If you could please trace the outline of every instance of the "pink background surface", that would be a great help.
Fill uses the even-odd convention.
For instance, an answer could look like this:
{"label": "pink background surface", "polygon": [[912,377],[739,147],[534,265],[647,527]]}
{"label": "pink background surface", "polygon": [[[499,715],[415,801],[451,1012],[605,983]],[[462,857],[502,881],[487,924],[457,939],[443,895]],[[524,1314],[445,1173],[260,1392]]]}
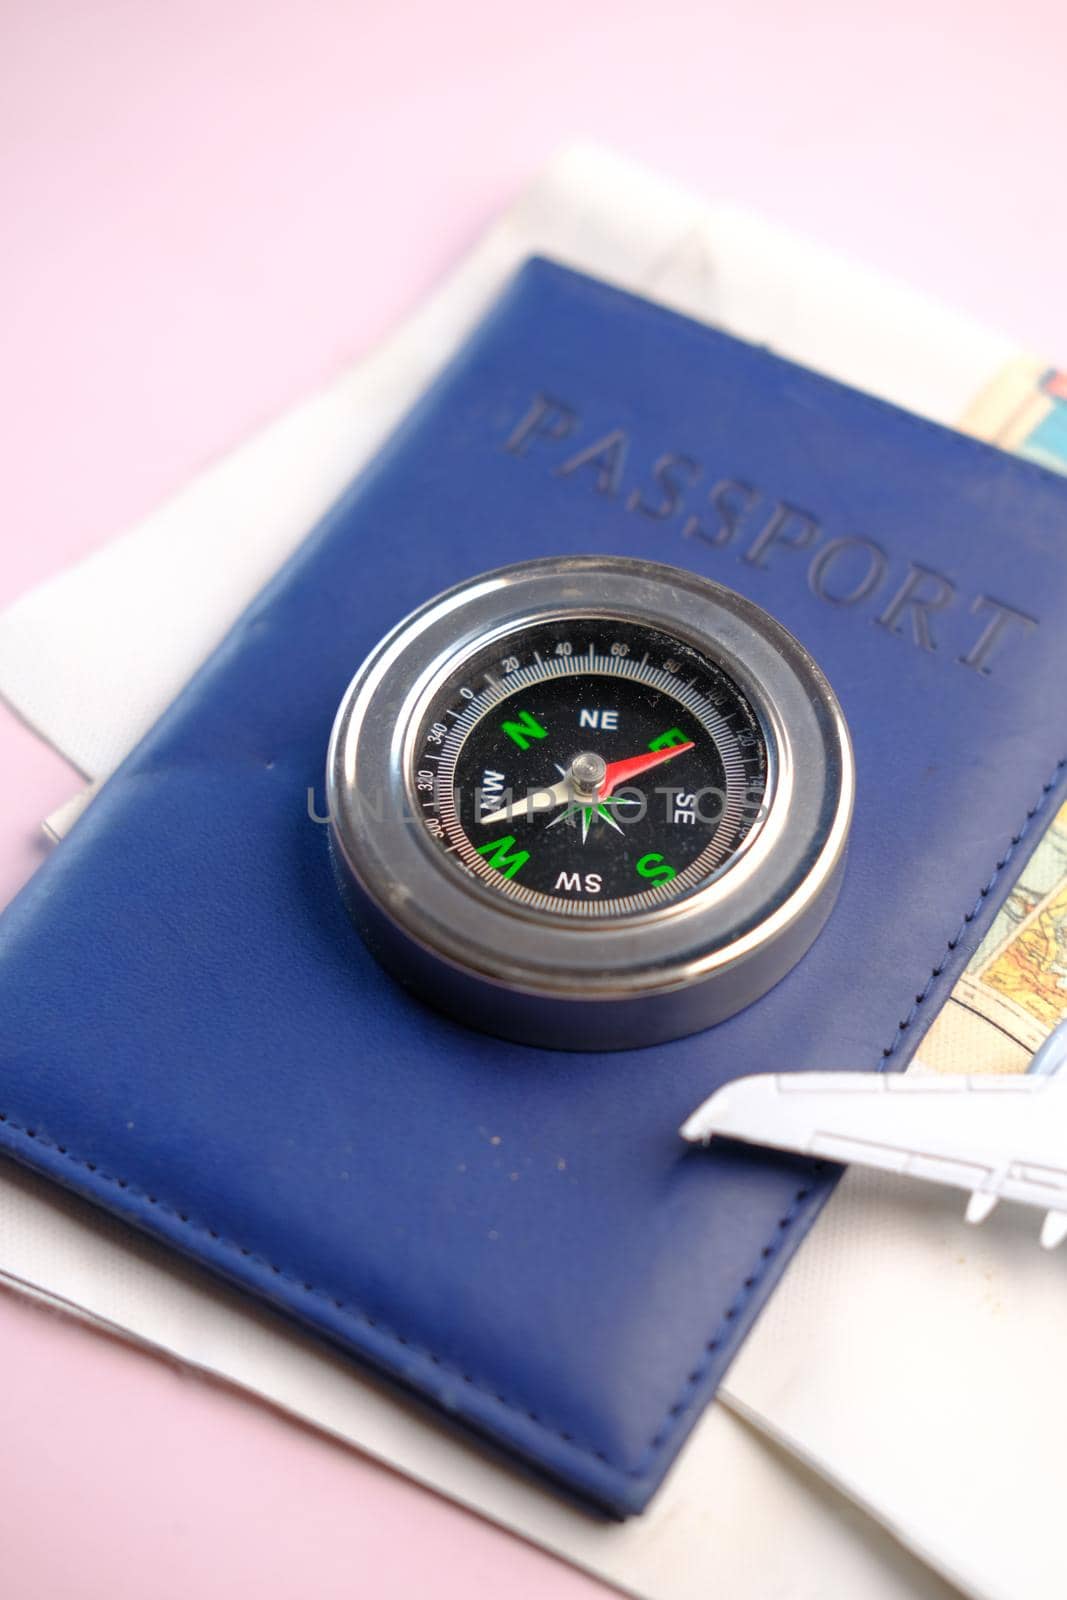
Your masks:
{"label": "pink background surface", "polygon": [[[407,309],[558,144],[576,136],[611,142],[712,196],[746,204],[924,286],[1052,357],[1067,357],[1062,146],[1066,28],[1061,2],[859,5],[852,0],[754,5],[542,0],[517,10],[482,0],[393,4],[192,0],[180,5],[7,0],[0,10],[0,188],[4,226],[0,327],[5,500],[0,605],[141,516],[201,466],[365,349]],[[72,1594],[116,1600],[353,1595],[583,1595],[597,1587],[516,1540],[246,1400],[0,1294],[0,1520],[5,1594],[16,1600]],[[38,820],[77,787],[71,771],[0,708],[0,901],[6,900],[39,861]]]}

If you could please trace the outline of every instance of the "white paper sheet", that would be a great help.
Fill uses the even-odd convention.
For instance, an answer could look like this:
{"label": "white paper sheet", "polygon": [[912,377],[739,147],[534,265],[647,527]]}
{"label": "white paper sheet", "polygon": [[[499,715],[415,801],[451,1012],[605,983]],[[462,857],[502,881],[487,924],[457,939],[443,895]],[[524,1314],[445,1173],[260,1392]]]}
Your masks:
{"label": "white paper sheet", "polygon": [[1039,1248],[1031,1209],[1004,1204],[979,1228],[962,1222],[965,1198],[956,1191],[850,1168],[729,1371],[726,1388],[735,1406],[868,1507],[887,1528],[905,1529],[908,1545],[954,1578],[966,1592],[1011,1600],[1062,1600],[1067,1593],[1067,1554],[1058,1521],[1063,1497],[1067,1396],[1062,1349],[1067,1317],[1066,1263]]}
{"label": "white paper sheet", "polygon": [[[381,440],[518,262],[537,250],[642,291],[942,421],[956,417],[1015,348],[903,289],[756,219],[707,206],[604,154],[579,149],[556,164],[386,346],[213,469],[131,534],[22,600],[0,620],[0,691],[88,776],[104,777],[159,713],[259,586]],[[603,1529],[489,1467],[299,1340],[229,1299],[220,1313],[220,1291],[106,1222],[108,1260],[88,1247],[73,1203],[0,1174],[0,1271],[263,1395],[650,1600],[723,1592],[736,1598],[944,1593],[860,1513],[849,1512],[712,1407],[649,1513],[625,1529]],[[819,1296],[793,1268],[730,1375],[723,1398],[809,1459],[942,1570],[964,1574],[971,1594],[1013,1600],[1021,1592],[984,1579],[969,1550],[960,1548],[959,1490],[950,1470],[922,1497],[901,1494],[867,1460],[878,1432],[819,1430],[799,1405],[809,1380],[823,1408],[836,1409],[834,1344],[819,1337]],[[893,1240],[904,1281],[957,1247],[957,1230],[908,1213],[914,1224]],[[865,1217],[850,1209],[848,1178],[800,1259],[823,1261],[814,1249],[839,1237],[834,1217],[844,1215],[850,1248],[865,1251]],[[893,1328],[859,1324],[871,1369],[851,1369],[864,1401],[879,1393],[880,1365],[895,1350]],[[908,1411],[870,1404],[871,1428],[901,1431],[901,1415],[924,1415],[928,1367],[917,1364]],[[983,1361],[980,1343],[946,1378],[969,1396]],[[804,1345],[794,1345],[789,1305],[794,1281],[802,1284]],[[1015,1258],[1004,1248],[997,1264],[1004,1295],[1017,1295]],[[975,1455],[974,1427],[951,1440],[963,1468]],[[889,1451],[897,1465],[920,1449],[915,1423],[904,1428],[907,1448]],[[851,1299],[842,1291],[826,1304],[845,1328]],[[1036,1425],[1004,1436],[1033,1454]],[[959,1276],[964,1300],[975,1293],[975,1271]],[[921,1321],[926,1311],[913,1295],[908,1312]],[[1002,1461],[997,1484],[1014,1484]]]}
{"label": "white paper sheet", "polygon": [[753,216],[708,204],[605,152],[580,147],[563,155],[495,225],[422,307],[377,351],[198,478],[131,532],[25,596],[0,616],[0,694],[89,778],[105,777],[148,729],[248,602],[376,449],[524,259],[543,253],[770,346],[778,352],[942,421],[955,419],[1016,348],[904,286],[852,266],[833,253]]}
{"label": "white paper sheet", "polygon": [[721,1407],[709,1408],[650,1511],[624,1525],[603,1524],[536,1489],[418,1415],[241,1295],[224,1288],[108,1216],[17,1170],[0,1183],[0,1282],[39,1291],[45,1279],[49,1302],[92,1314],[91,1319],[254,1393],[589,1571],[642,1600],[854,1600],[953,1600],[953,1590],[859,1511]]}

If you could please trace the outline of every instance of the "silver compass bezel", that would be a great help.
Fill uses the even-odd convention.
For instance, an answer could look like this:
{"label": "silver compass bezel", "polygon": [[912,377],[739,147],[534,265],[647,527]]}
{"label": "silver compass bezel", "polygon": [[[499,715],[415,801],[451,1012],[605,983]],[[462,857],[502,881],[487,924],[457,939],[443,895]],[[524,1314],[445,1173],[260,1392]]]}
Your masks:
{"label": "silver compass bezel", "polygon": [[[549,557],[490,572],[432,599],[397,626],[362,665],[339,707],[328,754],[327,789],[331,839],[337,874],[354,916],[372,948],[403,982],[477,1026],[528,1042],[575,1048],[619,1047],[692,1033],[741,1009],[783,977],[816,937],[837,895],[856,783],[850,740],[841,708],[820,669],[796,639],[762,609],[727,588],[683,569],[621,557]],[[416,811],[409,773],[423,708],[463,657],[520,627],[557,617],[624,617],[679,637],[722,666],[744,692],[761,722],[768,749],[769,777],[765,818],[719,872],[685,897],[618,919],[565,917],[504,898],[447,860]]]}

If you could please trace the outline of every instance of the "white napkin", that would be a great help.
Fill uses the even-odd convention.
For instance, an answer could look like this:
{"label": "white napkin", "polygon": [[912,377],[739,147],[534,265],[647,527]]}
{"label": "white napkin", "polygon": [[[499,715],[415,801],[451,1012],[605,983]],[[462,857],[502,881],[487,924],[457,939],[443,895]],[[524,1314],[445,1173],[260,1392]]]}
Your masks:
{"label": "white napkin", "polygon": [[[44,1185],[0,1172],[0,1273],[261,1394],[648,1600],[726,1593],[737,1598],[946,1594],[947,1590],[877,1526],[975,1595],[1004,1600],[1064,1593],[1063,1569],[1036,1512],[1044,1491],[1017,1496],[1012,1460],[1037,1461],[1047,1440],[1048,1369],[1030,1362],[1020,1323],[1028,1312],[1049,1318],[1065,1275],[1004,1223],[985,1234],[978,1254],[940,1197],[922,1206],[889,1182],[878,1202],[896,1220],[886,1229],[850,1173],[771,1304],[649,1513],[622,1529],[597,1526],[471,1454],[256,1309]],[[944,422],[958,417],[1015,348],[924,299],[753,217],[706,205],[604,153],[579,148],[557,161],[386,346],[207,473],[133,532],[24,598],[0,618],[0,692],[90,778],[103,778],[157,716],[249,599],[368,456],[523,258],[543,252],[662,300]],[[1012,1311],[1009,1333],[967,1313],[987,1290],[989,1272]],[[988,1410],[989,1372],[998,1361],[1017,1373],[1012,1409]],[[873,1245],[895,1290],[888,1315],[880,1279],[852,1294],[849,1273],[871,1263]],[[755,1428],[813,1464],[840,1495],[758,1440]],[[954,1425],[931,1452],[924,1418],[950,1414]],[[979,1517],[967,1518],[975,1462],[985,1471]],[[988,1505],[1010,1495],[1014,1540]],[[956,1360],[940,1360],[948,1327]],[[934,1283],[942,1293],[930,1298],[911,1285]]]}

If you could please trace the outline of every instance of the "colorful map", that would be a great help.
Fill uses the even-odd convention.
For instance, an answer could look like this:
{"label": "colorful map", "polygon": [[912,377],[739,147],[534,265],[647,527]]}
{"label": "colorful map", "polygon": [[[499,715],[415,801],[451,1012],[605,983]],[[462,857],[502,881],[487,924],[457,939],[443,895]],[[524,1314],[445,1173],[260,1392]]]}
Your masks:
{"label": "colorful map", "polygon": [[981,981],[1036,1018],[1050,1031],[1067,1013],[1067,883],[1062,883],[1057,893],[1041,904],[1021,926],[1016,934],[981,972]]}
{"label": "colorful map", "polygon": [[969,410],[960,425],[963,430],[1055,471],[1067,474],[1067,372],[1032,358],[1020,358],[1005,369]]}

